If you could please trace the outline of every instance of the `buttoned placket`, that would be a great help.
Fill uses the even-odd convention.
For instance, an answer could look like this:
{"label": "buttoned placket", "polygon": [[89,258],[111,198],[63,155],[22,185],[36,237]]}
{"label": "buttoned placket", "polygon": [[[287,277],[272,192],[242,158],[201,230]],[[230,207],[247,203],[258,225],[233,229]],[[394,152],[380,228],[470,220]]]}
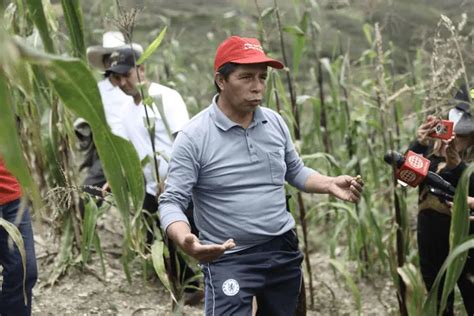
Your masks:
{"label": "buttoned placket", "polygon": [[252,140],[251,135],[255,128],[257,127],[257,124],[254,119],[249,126],[245,129],[244,130],[244,134],[246,139],[247,145],[249,152],[251,161],[254,162],[260,161],[259,160],[255,146],[255,145]]}

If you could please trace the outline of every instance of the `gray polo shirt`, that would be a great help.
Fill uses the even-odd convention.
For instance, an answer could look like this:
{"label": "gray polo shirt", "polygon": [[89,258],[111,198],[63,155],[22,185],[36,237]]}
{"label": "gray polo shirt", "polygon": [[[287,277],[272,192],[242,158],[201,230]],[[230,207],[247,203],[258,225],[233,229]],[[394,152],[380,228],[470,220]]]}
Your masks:
{"label": "gray polo shirt", "polygon": [[229,252],[239,251],[265,242],[292,229],[295,225],[294,219],[286,209],[285,192],[284,186],[285,180],[300,190],[304,190],[304,184],[310,174],[315,171],[304,166],[293,145],[288,128],[280,115],[268,108],[259,107],[255,110],[253,120],[247,129],[232,121],[218,108],[215,96],[212,104],[192,119],[178,135],[174,143],[165,190],[160,196],[159,205],[161,225],[165,231],[170,224],[177,221],[188,222],[183,212],[192,198],[194,205],[194,216],[196,225],[200,233],[199,238],[203,244],[219,244],[230,238],[235,239],[236,247]]}

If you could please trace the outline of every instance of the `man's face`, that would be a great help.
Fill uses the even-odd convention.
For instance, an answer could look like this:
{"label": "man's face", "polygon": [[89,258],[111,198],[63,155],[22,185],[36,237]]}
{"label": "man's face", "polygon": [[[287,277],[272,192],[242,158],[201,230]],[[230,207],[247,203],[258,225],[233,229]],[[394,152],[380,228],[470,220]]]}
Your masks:
{"label": "man's face", "polygon": [[127,74],[119,74],[113,73],[113,79],[124,93],[133,97],[140,93],[138,87],[139,80],[138,79],[140,75],[140,81],[144,83],[144,74],[143,67],[134,67],[129,70]]}
{"label": "man's face", "polygon": [[260,64],[255,64],[239,65],[228,77],[226,81],[221,74],[217,75],[216,81],[221,90],[220,97],[224,98],[232,111],[240,113],[253,112],[257,106],[261,104],[265,90],[265,85],[267,74],[267,66],[264,62]]}

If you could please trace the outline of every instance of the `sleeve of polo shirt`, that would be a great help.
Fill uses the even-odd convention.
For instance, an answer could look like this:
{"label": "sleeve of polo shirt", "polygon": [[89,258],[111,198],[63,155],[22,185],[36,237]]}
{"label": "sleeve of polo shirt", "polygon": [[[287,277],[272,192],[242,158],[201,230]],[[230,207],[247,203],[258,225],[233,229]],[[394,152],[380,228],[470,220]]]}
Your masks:
{"label": "sleeve of polo shirt", "polygon": [[168,123],[171,131],[173,134],[179,132],[182,128],[189,120],[189,115],[186,106],[182,97],[177,91],[171,90],[168,94],[163,97],[168,98],[164,104],[164,110],[166,117]]}
{"label": "sleeve of polo shirt", "polygon": [[165,182],[165,191],[160,195],[159,204],[159,211],[161,226],[165,232],[169,225],[177,221],[183,221],[189,224],[184,212],[192,198],[192,190],[197,181],[199,166],[196,146],[193,142],[185,133],[181,132],[178,135],[173,145],[173,149],[169,166],[168,176]]}
{"label": "sleeve of polo shirt", "polygon": [[293,186],[297,188],[302,191],[305,191],[305,185],[306,181],[310,175],[316,171],[310,168],[304,166],[304,164],[302,160],[296,151],[295,147],[292,141],[288,127],[281,116],[277,115],[279,123],[282,129],[285,139],[285,162],[287,167],[287,171],[285,176],[285,180]]}

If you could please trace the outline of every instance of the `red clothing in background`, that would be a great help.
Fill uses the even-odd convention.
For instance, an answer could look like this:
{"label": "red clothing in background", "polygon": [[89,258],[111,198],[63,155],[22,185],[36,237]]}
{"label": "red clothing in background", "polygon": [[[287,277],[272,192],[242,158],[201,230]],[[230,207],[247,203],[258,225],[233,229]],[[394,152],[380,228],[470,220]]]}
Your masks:
{"label": "red clothing in background", "polygon": [[21,191],[20,186],[18,182],[12,174],[7,171],[4,162],[0,158],[0,205],[8,203],[17,199],[21,197]]}

